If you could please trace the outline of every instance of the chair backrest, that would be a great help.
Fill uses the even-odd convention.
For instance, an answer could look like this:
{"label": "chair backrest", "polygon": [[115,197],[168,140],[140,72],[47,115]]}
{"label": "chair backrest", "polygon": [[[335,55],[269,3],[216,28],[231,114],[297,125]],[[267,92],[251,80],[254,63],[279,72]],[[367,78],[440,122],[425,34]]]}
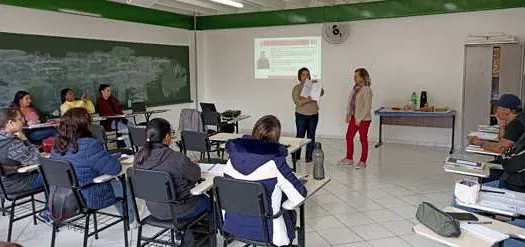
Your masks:
{"label": "chair backrest", "polygon": [[204,153],[205,152],[209,152],[210,148],[210,143],[207,134],[202,132],[190,131],[182,131],[181,134],[181,138],[183,147],[185,152],[188,151],[192,151]]}
{"label": "chair backrest", "polygon": [[[176,193],[172,177],[167,171],[158,171],[135,168],[133,167],[128,169],[127,174],[130,191],[133,201],[137,198],[150,202],[165,204],[171,208],[172,218],[175,224],[177,222],[173,206],[176,199]],[[136,202],[134,204],[135,215],[139,218],[139,214]]]}
{"label": "chair backrest", "polygon": [[[222,209],[228,213],[236,213],[248,216],[260,217],[264,239],[266,243],[270,240],[269,236],[267,219],[272,217],[269,213],[267,202],[267,199],[264,187],[261,183],[248,181],[244,181],[221,177],[214,177],[214,191],[216,198],[216,204],[217,212],[222,212]],[[221,230],[223,223],[223,217],[218,217],[220,220]]]}
{"label": "chair backrest", "polygon": [[195,109],[186,108],[181,110],[179,122],[179,130],[182,131],[196,131],[203,132],[204,130],[202,122],[202,117],[200,113]]}
{"label": "chair backrest", "polygon": [[130,127],[129,130],[129,134],[131,143],[135,150],[137,152],[139,147],[144,147],[146,143],[146,128],[142,127]]}
{"label": "chair backrest", "polygon": [[214,126],[219,127],[221,119],[220,113],[216,112],[208,111],[204,111],[200,114],[202,114],[203,124],[205,126]]}
{"label": "chair backrest", "polygon": [[39,168],[40,173],[44,181],[44,187],[49,194],[50,187],[55,186],[63,188],[68,188],[72,190],[74,194],[78,204],[80,208],[85,208],[85,203],[80,193],[80,187],[73,167],[68,161],[51,159],[42,157],[39,158],[40,165]]}
{"label": "chair backrest", "polygon": [[204,113],[204,111],[217,112],[217,109],[214,103],[200,103],[201,109]]}
{"label": "chair backrest", "polygon": [[91,126],[91,130],[93,137],[94,137],[102,143],[106,150],[108,150],[107,144],[108,140],[106,133],[106,132],[103,126],[99,124],[92,124]]}

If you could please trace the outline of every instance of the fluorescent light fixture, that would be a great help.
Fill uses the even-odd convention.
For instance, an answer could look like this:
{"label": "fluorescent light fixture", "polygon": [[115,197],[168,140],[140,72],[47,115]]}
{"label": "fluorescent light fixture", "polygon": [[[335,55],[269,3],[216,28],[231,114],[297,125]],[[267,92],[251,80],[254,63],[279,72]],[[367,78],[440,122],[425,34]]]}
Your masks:
{"label": "fluorescent light fixture", "polygon": [[65,9],[59,8],[61,9],[57,9],[57,11],[65,13],[78,15],[94,17],[102,17],[102,15],[97,13],[84,12],[70,9]]}
{"label": "fluorescent light fixture", "polygon": [[210,0],[210,1],[226,5],[237,8],[242,8],[245,6],[242,3],[231,0]]}

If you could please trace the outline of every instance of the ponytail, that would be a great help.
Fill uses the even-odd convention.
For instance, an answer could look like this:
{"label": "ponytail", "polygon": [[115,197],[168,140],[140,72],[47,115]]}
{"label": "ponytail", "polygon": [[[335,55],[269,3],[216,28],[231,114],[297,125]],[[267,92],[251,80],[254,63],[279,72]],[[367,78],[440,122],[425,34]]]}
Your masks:
{"label": "ponytail", "polygon": [[137,153],[136,158],[136,164],[139,166],[143,165],[144,163],[149,157],[155,145],[162,143],[164,139],[167,135],[171,133],[171,127],[168,121],[164,119],[160,118],[155,118],[148,122],[146,129],[146,143],[144,147]]}

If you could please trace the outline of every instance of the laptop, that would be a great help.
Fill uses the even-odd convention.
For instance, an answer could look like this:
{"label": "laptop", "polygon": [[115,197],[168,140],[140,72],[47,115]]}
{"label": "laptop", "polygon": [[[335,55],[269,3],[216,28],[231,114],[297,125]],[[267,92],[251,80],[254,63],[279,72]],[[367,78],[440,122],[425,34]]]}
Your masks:
{"label": "laptop", "polygon": [[147,111],[146,106],[146,102],[140,101],[142,102],[136,102],[132,103],[132,113],[143,113]]}
{"label": "laptop", "polygon": [[200,103],[201,109],[204,113],[204,111],[213,112],[217,112],[217,110],[215,104],[211,103]]}

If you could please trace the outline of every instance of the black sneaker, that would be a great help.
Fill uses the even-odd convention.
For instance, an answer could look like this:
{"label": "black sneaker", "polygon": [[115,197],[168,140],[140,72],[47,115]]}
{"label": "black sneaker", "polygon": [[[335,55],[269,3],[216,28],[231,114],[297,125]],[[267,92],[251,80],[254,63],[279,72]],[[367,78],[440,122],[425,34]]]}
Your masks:
{"label": "black sneaker", "polygon": [[40,221],[46,224],[51,225],[52,225],[53,221],[51,217],[50,211],[47,209],[38,214],[37,217]]}

